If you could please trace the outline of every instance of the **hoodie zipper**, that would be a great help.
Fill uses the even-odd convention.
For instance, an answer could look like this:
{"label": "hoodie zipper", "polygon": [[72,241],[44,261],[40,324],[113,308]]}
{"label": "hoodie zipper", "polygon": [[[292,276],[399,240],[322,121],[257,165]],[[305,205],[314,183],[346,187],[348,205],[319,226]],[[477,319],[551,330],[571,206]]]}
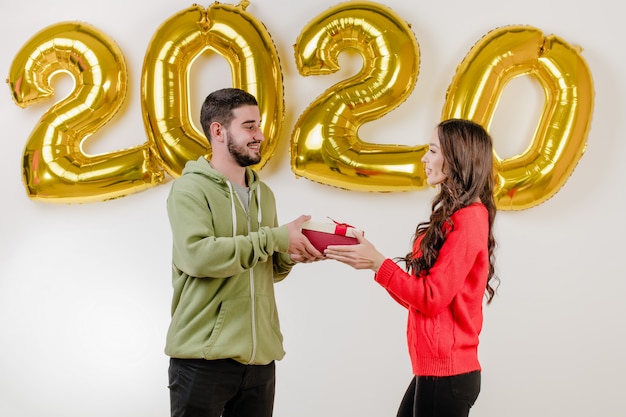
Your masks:
{"label": "hoodie zipper", "polygon": [[[251,307],[251,315],[252,347],[251,356],[247,364],[253,364],[256,356],[257,348],[257,339],[256,316],[255,309],[256,311],[255,295],[254,272],[254,268],[249,269],[249,283]],[[229,189],[231,194],[231,198],[236,198],[246,214],[247,233],[249,233],[251,229],[250,214],[251,207],[250,203],[251,192],[248,188],[248,207],[247,211],[243,203],[239,197],[238,193],[234,191],[232,185],[228,182]],[[233,224],[236,224],[236,212],[233,210]],[[234,229],[233,233],[236,234]]]}
{"label": "hoodie zipper", "polygon": [[[251,268],[249,276],[250,284],[251,309],[252,331],[252,342],[253,347],[251,356],[249,364],[253,363],[255,359],[257,350],[257,330],[256,325],[255,302],[255,296],[254,273],[254,268]],[[248,233],[250,232],[250,226],[251,228],[249,209],[246,213]],[[250,200],[250,194],[249,196],[249,202]]]}

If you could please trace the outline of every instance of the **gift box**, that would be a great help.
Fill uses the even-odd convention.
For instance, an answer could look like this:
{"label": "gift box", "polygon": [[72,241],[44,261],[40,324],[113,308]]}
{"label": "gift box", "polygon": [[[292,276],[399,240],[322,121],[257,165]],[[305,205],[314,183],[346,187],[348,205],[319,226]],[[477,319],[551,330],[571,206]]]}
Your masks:
{"label": "gift box", "polygon": [[322,252],[330,245],[348,245],[357,244],[358,240],[354,237],[354,233],[363,233],[349,224],[335,222],[333,223],[325,223],[312,221],[308,221],[303,223],[301,231],[318,250]]}

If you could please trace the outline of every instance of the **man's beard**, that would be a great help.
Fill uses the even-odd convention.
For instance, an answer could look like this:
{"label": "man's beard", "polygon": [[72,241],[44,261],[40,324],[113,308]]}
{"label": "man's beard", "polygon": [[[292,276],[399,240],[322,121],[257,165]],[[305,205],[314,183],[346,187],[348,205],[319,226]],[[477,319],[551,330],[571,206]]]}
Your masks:
{"label": "man's beard", "polygon": [[260,162],[261,158],[260,153],[255,156],[249,154],[247,146],[245,144],[241,146],[237,146],[234,142],[229,132],[227,130],[226,135],[227,146],[231,155],[240,166],[244,167],[256,164]]}

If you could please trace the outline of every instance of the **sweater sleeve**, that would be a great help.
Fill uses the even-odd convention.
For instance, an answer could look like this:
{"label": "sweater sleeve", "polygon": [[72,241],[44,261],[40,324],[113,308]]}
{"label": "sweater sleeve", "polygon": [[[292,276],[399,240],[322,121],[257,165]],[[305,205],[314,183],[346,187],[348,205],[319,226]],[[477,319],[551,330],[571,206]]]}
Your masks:
{"label": "sweater sleeve", "polygon": [[385,260],[375,276],[375,280],[389,292],[398,302],[406,307],[415,309],[428,316],[436,315],[449,305],[460,290],[473,267],[479,254],[486,249],[488,233],[487,213],[483,205],[458,210],[452,217],[455,228],[447,235],[436,262],[431,268],[428,275],[418,277],[406,272],[389,259]]}

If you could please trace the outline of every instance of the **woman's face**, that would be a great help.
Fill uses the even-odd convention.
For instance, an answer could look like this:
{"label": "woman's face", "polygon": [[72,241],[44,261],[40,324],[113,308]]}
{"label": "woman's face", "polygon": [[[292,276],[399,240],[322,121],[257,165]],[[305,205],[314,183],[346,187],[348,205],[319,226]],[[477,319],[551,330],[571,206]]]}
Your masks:
{"label": "woman's face", "polygon": [[428,150],[427,151],[421,160],[424,165],[427,177],[427,181],[430,186],[435,186],[441,183],[446,179],[446,175],[443,170],[444,160],[440,147],[440,143],[437,129],[435,129],[430,141]]}

